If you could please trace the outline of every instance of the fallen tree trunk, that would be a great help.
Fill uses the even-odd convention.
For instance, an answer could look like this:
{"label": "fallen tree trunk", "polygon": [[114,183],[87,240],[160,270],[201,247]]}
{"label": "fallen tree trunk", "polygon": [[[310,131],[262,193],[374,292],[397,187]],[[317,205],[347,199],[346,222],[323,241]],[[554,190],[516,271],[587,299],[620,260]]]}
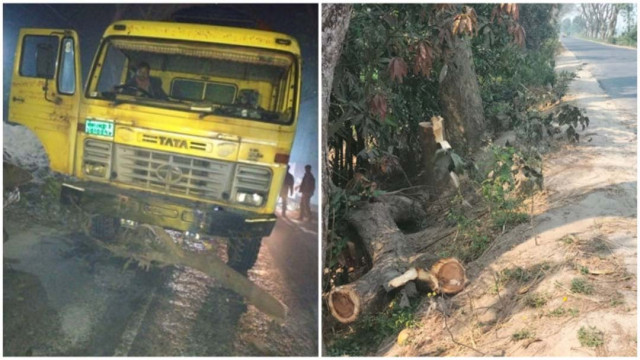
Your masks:
{"label": "fallen tree trunk", "polygon": [[[131,259],[138,262],[139,266],[148,268],[155,261],[159,266],[176,265],[186,266],[200,271],[210,276],[220,283],[220,285],[231,290],[244,297],[248,303],[252,304],[261,311],[279,321],[284,321],[286,314],[286,307],[274,297],[242,275],[228,266],[214,254],[208,253],[185,252],[161,227],[148,225],[140,225],[136,230],[118,238],[113,242],[104,242],[90,236],[87,227],[85,232],[97,245],[106,249],[117,256]],[[148,231],[145,235],[144,231]]]}
{"label": "fallen tree trunk", "polygon": [[[425,214],[418,204],[408,198],[397,196],[381,197],[380,202],[366,203],[348,215],[347,220],[356,230],[362,239],[365,249],[370,256],[373,265],[370,271],[354,282],[334,288],[328,295],[327,302],[330,311],[334,318],[343,323],[351,323],[365,314],[371,314],[378,310],[384,302],[386,293],[412,280],[417,280],[417,276],[400,284],[391,282],[404,274],[412,265],[409,259],[413,255],[404,235],[398,227],[396,223],[414,220],[424,219]],[[432,285],[434,290],[439,290],[437,274]],[[458,282],[464,283],[464,279],[456,278]]]}
{"label": "fallen tree trunk", "polygon": [[328,306],[333,316],[342,323],[349,323],[355,321],[361,314],[368,313],[377,308],[387,290],[382,286],[404,272],[408,267],[405,259],[407,255],[404,244],[404,236],[397,226],[395,220],[392,216],[392,212],[401,215],[401,208],[394,206],[393,212],[390,205],[383,202],[377,202],[366,204],[348,216],[347,221],[354,226],[362,239],[364,247],[371,258],[373,266],[370,271],[354,282],[333,289],[328,296]]}

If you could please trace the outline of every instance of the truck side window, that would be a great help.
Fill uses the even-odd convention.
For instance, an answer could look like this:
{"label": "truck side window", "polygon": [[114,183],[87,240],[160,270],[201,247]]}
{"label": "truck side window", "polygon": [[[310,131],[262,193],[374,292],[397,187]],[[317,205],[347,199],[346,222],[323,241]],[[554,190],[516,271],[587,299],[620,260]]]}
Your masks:
{"label": "truck side window", "polygon": [[75,57],[74,42],[72,38],[63,38],[60,72],[58,80],[58,84],[59,92],[63,94],[74,94],[76,81],[75,72]]}
{"label": "truck side window", "polygon": [[28,35],[23,38],[22,51],[20,62],[19,74],[24,77],[31,77],[52,79],[55,72],[56,57],[59,41],[57,36]]}

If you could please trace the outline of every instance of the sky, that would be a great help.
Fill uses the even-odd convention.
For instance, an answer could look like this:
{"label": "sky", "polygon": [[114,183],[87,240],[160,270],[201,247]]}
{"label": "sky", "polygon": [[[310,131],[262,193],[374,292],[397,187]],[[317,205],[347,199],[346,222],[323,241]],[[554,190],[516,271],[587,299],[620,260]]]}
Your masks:
{"label": "sky", "polygon": [[[290,158],[293,174],[296,179],[296,185],[301,181],[306,163],[312,165],[312,172],[318,184],[318,77],[318,20],[317,5],[311,4],[296,5],[292,4],[278,5],[273,4],[243,5],[222,5],[194,4],[195,8],[183,10],[190,15],[206,15],[223,13],[227,16],[245,17],[254,20],[260,27],[294,36],[300,44],[303,58],[302,97],[296,137]],[[7,121],[7,102],[9,97],[11,76],[17,39],[20,28],[27,27],[74,29],[78,32],[84,84],[98,44],[106,27],[112,22],[116,13],[116,4],[51,4],[3,4],[3,120]],[[145,12],[158,10],[165,5],[145,4],[126,9],[125,19],[141,19]],[[311,202],[317,205],[319,189],[316,190]]]}

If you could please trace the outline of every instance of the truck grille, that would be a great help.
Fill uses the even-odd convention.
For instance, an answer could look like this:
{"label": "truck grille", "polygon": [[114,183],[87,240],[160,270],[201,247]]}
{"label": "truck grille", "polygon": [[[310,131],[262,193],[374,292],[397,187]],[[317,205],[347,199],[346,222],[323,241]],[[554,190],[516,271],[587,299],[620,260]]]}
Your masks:
{"label": "truck grille", "polygon": [[112,143],[93,139],[86,139],[84,143],[83,162],[85,169],[85,174],[92,176],[96,176],[86,172],[86,166],[100,166],[105,168],[104,176],[97,176],[99,177],[103,177],[110,173],[112,148]]}
{"label": "truck grille", "polygon": [[266,168],[242,165],[239,165],[236,170],[234,187],[236,191],[253,192],[264,194],[268,192],[270,184],[271,174],[270,170]]}
{"label": "truck grille", "polygon": [[235,167],[233,163],[159,151],[127,146],[116,144],[116,155],[114,161],[117,176],[115,181],[151,190],[163,192],[167,194],[197,197],[209,200],[228,200]]}

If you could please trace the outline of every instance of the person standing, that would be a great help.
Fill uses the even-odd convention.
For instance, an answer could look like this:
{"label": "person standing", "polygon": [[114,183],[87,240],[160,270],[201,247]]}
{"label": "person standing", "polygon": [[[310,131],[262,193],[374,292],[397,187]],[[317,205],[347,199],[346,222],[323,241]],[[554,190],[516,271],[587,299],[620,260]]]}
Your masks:
{"label": "person standing", "polygon": [[300,205],[300,215],[298,220],[303,220],[305,216],[311,221],[310,199],[315,191],[315,179],[311,172],[311,165],[305,165],[305,174],[301,183],[299,187],[299,191],[302,195]]}
{"label": "person standing", "polygon": [[280,195],[282,199],[282,216],[286,218],[286,213],[287,207],[288,197],[293,195],[294,179],[293,175],[288,171],[290,171],[290,167],[288,164],[287,169],[287,173],[285,177],[284,183],[281,189]]}

